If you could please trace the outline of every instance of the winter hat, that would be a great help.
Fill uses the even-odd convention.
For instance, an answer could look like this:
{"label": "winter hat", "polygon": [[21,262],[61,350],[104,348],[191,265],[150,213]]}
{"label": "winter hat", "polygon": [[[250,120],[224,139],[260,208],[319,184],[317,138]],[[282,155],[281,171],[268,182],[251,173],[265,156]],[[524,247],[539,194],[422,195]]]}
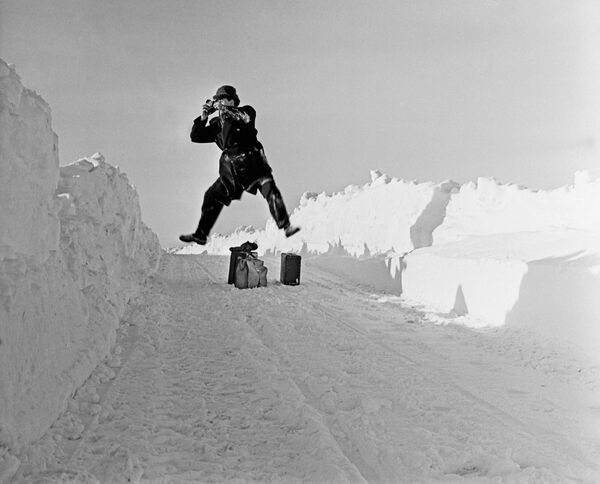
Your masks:
{"label": "winter hat", "polygon": [[234,100],[236,107],[240,101],[238,96],[234,87],[229,85],[225,85],[220,87],[219,87],[216,93],[213,97],[213,100],[217,100],[221,99],[226,98]]}

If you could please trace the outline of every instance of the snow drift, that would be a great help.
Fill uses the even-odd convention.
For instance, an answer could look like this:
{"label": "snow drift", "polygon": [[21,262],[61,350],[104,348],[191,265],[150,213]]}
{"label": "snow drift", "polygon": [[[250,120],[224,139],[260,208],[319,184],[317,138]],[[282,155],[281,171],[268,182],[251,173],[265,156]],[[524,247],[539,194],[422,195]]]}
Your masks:
{"label": "snow drift", "polygon": [[433,232],[435,243],[430,247],[415,251],[406,257],[403,278],[404,298],[439,316],[472,326],[500,326],[506,324],[530,328],[572,342],[597,357],[600,346],[600,230],[600,179],[592,181],[584,172],[575,174],[574,184],[555,189],[534,191],[514,184],[500,184],[487,178],[463,185],[448,203],[445,220]]}
{"label": "snow drift", "polygon": [[207,245],[201,249],[191,246],[182,248],[178,253],[197,253],[206,250],[212,254],[228,254],[228,248],[247,240],[257,241],[260,251],[268,250],[275,252],[304,250],[313,253],[326,253],[336,246],[342,246],[347,253],[354,256],[394,252],[401,255],[417,247],[431,245],[432,232],[444,218],[445,208],[452,192],[458,189],[459,185],[451,180],[438,185],[431,183],[419,183],[390,177],[377,171],[371,171],[371,182],[362,186],[350,185],[341,192],[330,195],[310,193],[305,193],[291,216],[292,223],[303,227],[300,235],[287,239],[270,219],[263,230],[257,230],[251,227],[243,227],[226,236],[215,234],[209,240]]}
{"label": "snow drift", "polygon": [[42,435],[65,407],[68,397],[78,388],[109,350],[115,339],[117,327],[128,300],[138,291],[140,282],[157,267],[160,256],[159,238],[142,222],[137,194],[125,175],[105,162],[100,154],[59,169],[57,138],[51,127],[50,107],[34,92],[23,87],[14,69],[0,60],[0,285],[0,444],[17,450],[24,444]]}
{"label": "snow drift", "polygon": [[600,348],[600,301],[597,297],[600,291],[600,180],[590,180],[586,173],[577,173],[573,184],[552,190],[531,190],[515,184],[505,184],[486,178],[462,185],[449,181],[439,184],[403,181],[372,170],[370,182],[362,186],[350,186],[341,192],[332,194],[305,194],[291,216],[292,222],[303,227],[298,236],[287,240],[270,220],[262,230],[244,227],[226,236],[215,234],[203,248],[189,246],[179,249],[180,253],[199,253],[228,254],[228,248],[249,239],[258,243],[260,252],[296,251],[305,255],[319,255],[310,261],[379,290],[402,295],[404,300],[425,310],[437,321],[459,323],[474,327],[510,325],[522,325],[563,338],[592,350]]}

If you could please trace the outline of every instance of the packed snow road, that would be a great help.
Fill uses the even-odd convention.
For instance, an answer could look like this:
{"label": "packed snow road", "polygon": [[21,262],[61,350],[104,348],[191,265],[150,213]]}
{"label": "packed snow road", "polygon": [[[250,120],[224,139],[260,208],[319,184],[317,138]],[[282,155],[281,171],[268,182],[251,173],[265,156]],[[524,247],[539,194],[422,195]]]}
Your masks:
{"label": "packed snow road", "polygon": [[424,321],[421,314],[388,297],[371,293],[306,261],[300,287],[283,286],[276,281],[279,268],[277,259],[266,259],[271,284],[266,288],[240,291],[226,284],[228,258],[217,256],[164,256],[160,270],[149,282],[143,294],[131,303],[112,356],[99,366],[51,430],[22,456],[16,482],[559,482],[599,482],[598,375],[592,367],[575,368],[579,362],[550,357],[546,346],[532,347],[518,332],[477,332],[453,326],[440,327]]}

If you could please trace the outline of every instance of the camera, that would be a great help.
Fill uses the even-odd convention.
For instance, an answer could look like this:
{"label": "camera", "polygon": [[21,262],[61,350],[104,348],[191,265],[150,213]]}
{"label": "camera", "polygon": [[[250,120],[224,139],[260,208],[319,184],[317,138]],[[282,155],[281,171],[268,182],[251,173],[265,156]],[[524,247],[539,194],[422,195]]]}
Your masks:
{"label": "camera", "polygon": [[207,114],[208,115],[209,115],[216,111],[215,103],[216,102],[211,99],[207,99],[204,105],[204,108]]}

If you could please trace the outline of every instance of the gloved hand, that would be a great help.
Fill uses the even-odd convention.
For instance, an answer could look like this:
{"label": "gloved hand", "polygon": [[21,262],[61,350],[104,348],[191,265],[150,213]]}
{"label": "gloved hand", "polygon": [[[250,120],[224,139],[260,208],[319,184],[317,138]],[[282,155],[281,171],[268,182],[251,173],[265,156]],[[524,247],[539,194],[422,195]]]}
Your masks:
{"label": "gloved hand", "polygon": [[200,118],[205,119],[216,110],[214,103],[212,100],[208,99],[204,104],[202,107],[202,114]]}

